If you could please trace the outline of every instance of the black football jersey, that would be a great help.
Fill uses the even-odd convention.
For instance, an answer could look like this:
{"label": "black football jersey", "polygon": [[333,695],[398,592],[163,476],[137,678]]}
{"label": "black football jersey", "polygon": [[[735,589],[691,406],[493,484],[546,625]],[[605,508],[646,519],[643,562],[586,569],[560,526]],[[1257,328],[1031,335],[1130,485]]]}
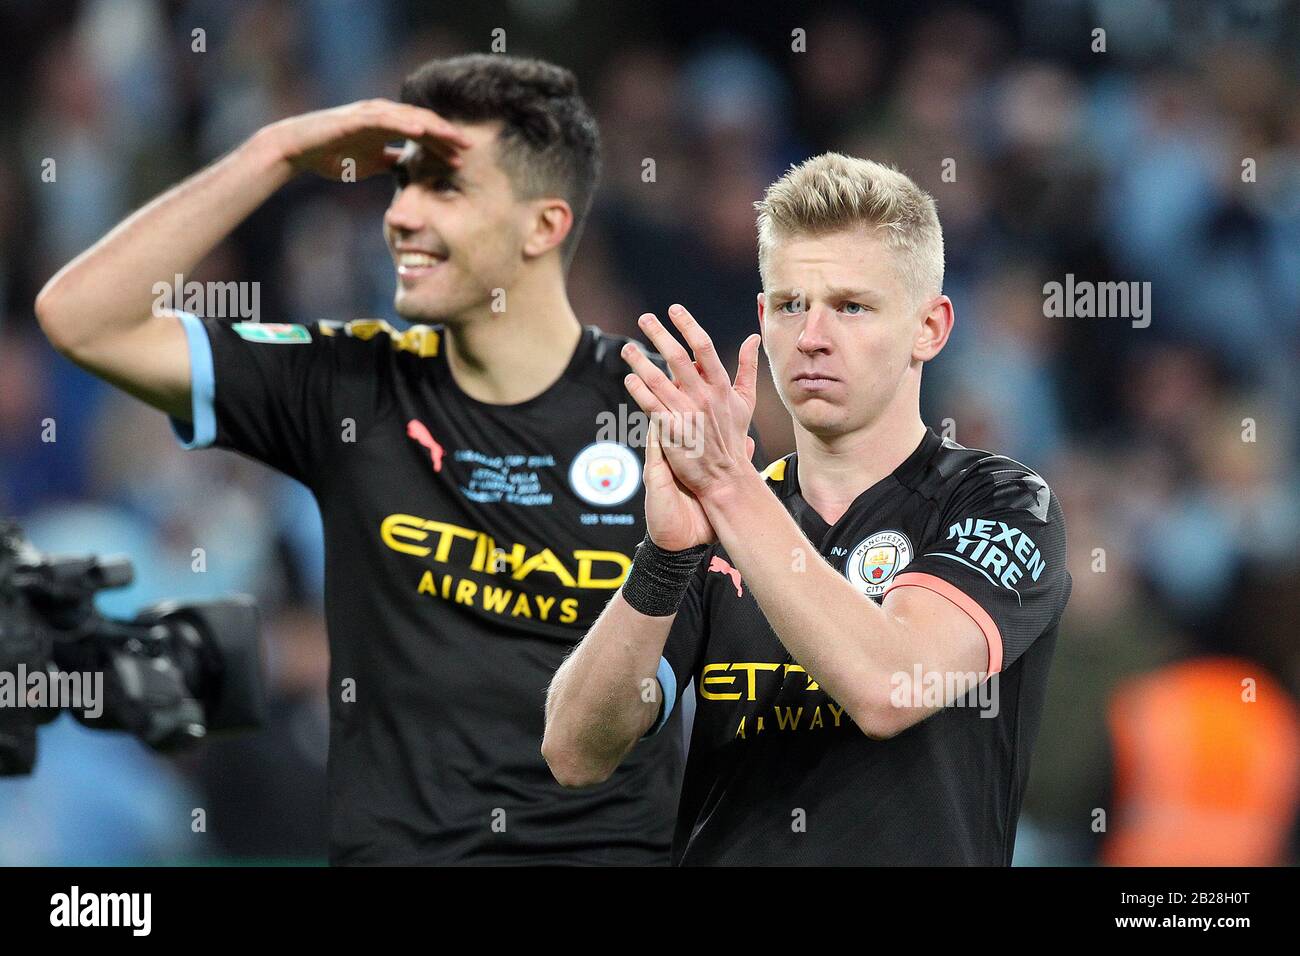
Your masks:
{"label": "black football jersey", "polygon": [[401,332],[378,320],[308,326],[223,322],[184,315],[193,372],[193,423],[173,422],[184,445],[233,448],[305,483],[318,501],[325,532],[325,612],[330,646],[329,855],[334,863],[667,863],[683,758],[677,732],[640,743],[608,782],[585,790],[566,790],[556,783],[540,754],[546,689],[554,673],[621,584],[643,532],[642,443],[627,436],[637,425],[619,350],[627,340],[587,326],[562,377],[535,399],[505,407],[480,402],[461,392],[449,370],[440,327],[416,326]]}
{"label": "black football jersey", "polygon": [[[660,722],[670,716],[678,688],[695,679],[697,704],[672,855],[678,864],[1009,864],[1058,623],[1070,591],[1063,520],[1055,497],[1040,476],[1016,461],[946,441],[929,429],[919,446],[893,473],[862,493],[831,527],[800,496],[798,453],[773,462],[765,472],[768,484],[824,559],[877,603],[893,587],[926,587],[963,608],[979,625],[988,645],[987,681],[967,683],[968,690],[951,705],[889,739],[870,739],[783,647],[726,551],[716,544],[702,560],[670,632],[659,673],[665,700]],[[911,674],[898,682],[912,703],[943,703],[923,696],[941,689],[928,675]]]}

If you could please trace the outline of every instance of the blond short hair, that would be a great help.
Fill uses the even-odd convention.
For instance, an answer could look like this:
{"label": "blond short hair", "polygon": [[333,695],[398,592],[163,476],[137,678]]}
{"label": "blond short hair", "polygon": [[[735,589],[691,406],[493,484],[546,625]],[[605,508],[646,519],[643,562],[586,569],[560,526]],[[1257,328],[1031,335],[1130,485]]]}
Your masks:
{"label": "blond short hair", "polygon": [[768,188],[763,199],[756,203],[760,271],[766,276],[766,263],[775,243],[796,236],[816,236],[858,226],[876,227],[885,245],[895,252],[901,280],[918,302],[942,291],[944,260],[942,231],[933,198],[897,169],[868,160],[828,151],[792,168]]}

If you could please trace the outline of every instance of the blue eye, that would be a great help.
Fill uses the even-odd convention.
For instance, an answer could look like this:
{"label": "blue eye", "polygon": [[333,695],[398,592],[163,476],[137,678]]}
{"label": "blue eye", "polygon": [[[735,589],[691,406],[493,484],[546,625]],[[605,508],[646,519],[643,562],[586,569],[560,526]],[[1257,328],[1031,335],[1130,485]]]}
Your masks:
{"label": "blue eye", "polygon": [[868,310],[861,303],[853,302],[846,302],[841,310],[846,314],[851,315],[859,315],[863,314]]}
{"label": "blue eye", "polygon": [[785,315],[795,315],[802,311],[802,306],[799,300],[791,300],[781,304],[777,309]]}

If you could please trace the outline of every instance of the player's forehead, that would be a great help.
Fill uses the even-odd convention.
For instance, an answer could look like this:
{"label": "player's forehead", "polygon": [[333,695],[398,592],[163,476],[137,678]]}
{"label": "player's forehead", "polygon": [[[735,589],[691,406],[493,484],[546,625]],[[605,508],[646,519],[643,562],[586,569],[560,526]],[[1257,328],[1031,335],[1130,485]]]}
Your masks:
{"label": "player's forehead", "polygon": [[[470,148],[459,151],[464,163],[455,171],[464,178],[482,182],[489,182],[498,178],[505,179],[505,174],[498,163],[498,136],[502,124],[498,122],[472,123],[452,121],[452,125],[470,142]],[[433,168],[443,171],[451,170],[437,154],[417,141],[405,140],[398,162],[413,170],[427,171]]]}
{"label": "player's forehead", "polygon": [[777,238],[768,249],[764,266],[764,291],[770,295],[795,290],[809,297],[820,297],[850,291],[869,291],[882,295],[901,293],[895,261],[896,254],[867,226],[813,235],[801,234]]}

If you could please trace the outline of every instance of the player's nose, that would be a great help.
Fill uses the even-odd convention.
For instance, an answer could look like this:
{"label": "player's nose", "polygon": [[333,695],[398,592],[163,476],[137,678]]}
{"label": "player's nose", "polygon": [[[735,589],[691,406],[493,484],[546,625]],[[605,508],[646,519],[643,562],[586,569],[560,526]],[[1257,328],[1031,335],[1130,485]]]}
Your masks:
{"label": "player's nose", "polygon": [[831,340],[829,336],[829,324],[832,317],[832,310],[820,305],[814,305],[805,312],[805,318],[797,342],[799,350],[806,353],[829,350],[831,346]]}
{"label": "player's nose", "polygon": [[419,230],[423,223],[415,191],[408,188],[402,188],[397,190],[384,215],[384,224],[389,231],[399,233],[411,233]]}

